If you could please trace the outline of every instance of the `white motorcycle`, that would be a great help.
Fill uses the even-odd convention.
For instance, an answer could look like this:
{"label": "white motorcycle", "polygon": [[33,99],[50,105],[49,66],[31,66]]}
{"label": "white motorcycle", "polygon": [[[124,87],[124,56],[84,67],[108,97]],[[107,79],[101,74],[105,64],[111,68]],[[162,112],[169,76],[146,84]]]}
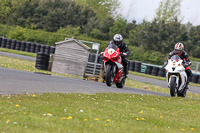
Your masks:
{"label": "white motorcycle", "polygon": [[172,97],[176,96],[177,93],[177,96],[185,97],[186,95],[187,90],[186,87],[187,78],[188,78],[186,73],[185,71],[185,67],[183,65],[183,60],[177,55],[175,55],[171,57],[172,58],[168,60],[168,64],[165,66],[166,72],[167,70],[166,77],[167,80],[168,86],[170,89],[170,94]]}

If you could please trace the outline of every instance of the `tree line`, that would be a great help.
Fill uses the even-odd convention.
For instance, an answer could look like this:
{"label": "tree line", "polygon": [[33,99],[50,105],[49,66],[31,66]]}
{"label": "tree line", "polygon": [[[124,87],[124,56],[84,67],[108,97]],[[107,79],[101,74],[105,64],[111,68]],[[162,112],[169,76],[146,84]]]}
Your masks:
{"label": "tree line", "polygon": [[[150,60],[156,60],[155,55],[161,55],[166,56],[166,54],[173,50],[174,44],[179,41],[185,43],[185,48],[189,55],[195,57],[200,58],[200,26],[194,26],[190,23],[186,24],[182,24],[177,17],[177,15],[171,15],[166,13],[167,11],[162,12],[162,7],[166,7],[164,2],[160,7],[157,13],[157,17],[151,22],[144,20],[140,23],[134,20],[131,22],[127,22],[127,20],[122,17],[117,15],[113,15],[120,4],[115,0],[98,0],[98,2],[95,0],[14,0],[2,0],[0,4],[0,23],[5,25],[18,26],[28,29],[35,30],[42,30],[48,32],[52,32],[60,34],[65,34],[73,36],[82,36],[96,39],[101,40],[108,41],[112,38],[114,34],[119,33],[123,35],[124,39],[128,44],[134,52],[139,51],[138,55],[133,54],[130,58],[141,60],[144,57],[153,58]],[[179,4],[169,4],[170,0],[166,0],[168,3],[168,5],[172,5],[174,12],[178,12],[175,7]],[[151,54],[148,50],[155,51],[152,57],[146,55]],[[20,36],[19,32],[16,36]],[[144,55],[140,54],[144,52]],[[133,50],[137,49],[137,51]]]}

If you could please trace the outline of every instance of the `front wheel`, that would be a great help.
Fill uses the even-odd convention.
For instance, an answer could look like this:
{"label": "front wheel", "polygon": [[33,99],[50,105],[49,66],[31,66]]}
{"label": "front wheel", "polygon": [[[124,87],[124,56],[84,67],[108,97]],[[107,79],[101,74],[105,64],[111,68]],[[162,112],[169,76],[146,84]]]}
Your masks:
{"label": "front wheel", "polygon": [[170,87],[170,93],[172,97],[176,96],[176,78],[174,77],[171,78]]}
{"label": "front wheel", "polygon": [[105,78],[107,86],[111,86],[113,82],[114,77],[111,75],[113,75],[112,72],[113,74],[112,67],[113,66],[108,65],[106,68],[106,73]]}

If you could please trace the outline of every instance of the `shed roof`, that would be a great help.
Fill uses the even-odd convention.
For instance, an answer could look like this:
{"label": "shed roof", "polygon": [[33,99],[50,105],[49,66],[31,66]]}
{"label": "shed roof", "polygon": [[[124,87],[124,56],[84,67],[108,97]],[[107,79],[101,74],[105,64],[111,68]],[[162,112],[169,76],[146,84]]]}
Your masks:
{"label": "shed roof", "polygon": [[57,42],[54,44],[59,45],[60,45],[64,44],[68,42],[74,41],[75,42],[82,47],[87,50],[90,50],[91,48],[84,44],[75,39],[67,39],[69,40],[60,41],[62,42]]}

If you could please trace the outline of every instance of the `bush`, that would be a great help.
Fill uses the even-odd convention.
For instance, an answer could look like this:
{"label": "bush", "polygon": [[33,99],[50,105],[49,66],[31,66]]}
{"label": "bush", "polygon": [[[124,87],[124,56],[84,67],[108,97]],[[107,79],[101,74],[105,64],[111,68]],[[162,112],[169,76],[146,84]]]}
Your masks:
{"label": "bush", "polygon": [[68,32],[66,32],[70,34],[65,34],[61,32],[62,28],[59,32],[48,32],[40,30],[32,30],[24,28],[17,26],[16,27],[5,25],[0,24],[0,36],[4,36],[9,38],[11,39],[15,39],[21,41],[27,41],[41,43],[49,45],[55,45],[55,42],[63,41],[66,37],[69,38],[70,38],[73,36],[80,40],[86,40],[88,41],[100,43],[101,45],[100,49],[101,51],[104,50],[107,45],[108,41],[104,41],[91,38],[90,38],[85,35],[77,35],[76,37],[76,31],[74,35]]}
{"label": "bush", "polygon": [[145,63],[149,63],[159,65],[163,65],[163,63],[166,59],[167,55],[165,54],[159,53],[161,52],[152,51],[148,51],[143,48],[144,47],[129,46],[129,50],[131,51],[131,54],[129,58],[131,60],[140,61]]}

